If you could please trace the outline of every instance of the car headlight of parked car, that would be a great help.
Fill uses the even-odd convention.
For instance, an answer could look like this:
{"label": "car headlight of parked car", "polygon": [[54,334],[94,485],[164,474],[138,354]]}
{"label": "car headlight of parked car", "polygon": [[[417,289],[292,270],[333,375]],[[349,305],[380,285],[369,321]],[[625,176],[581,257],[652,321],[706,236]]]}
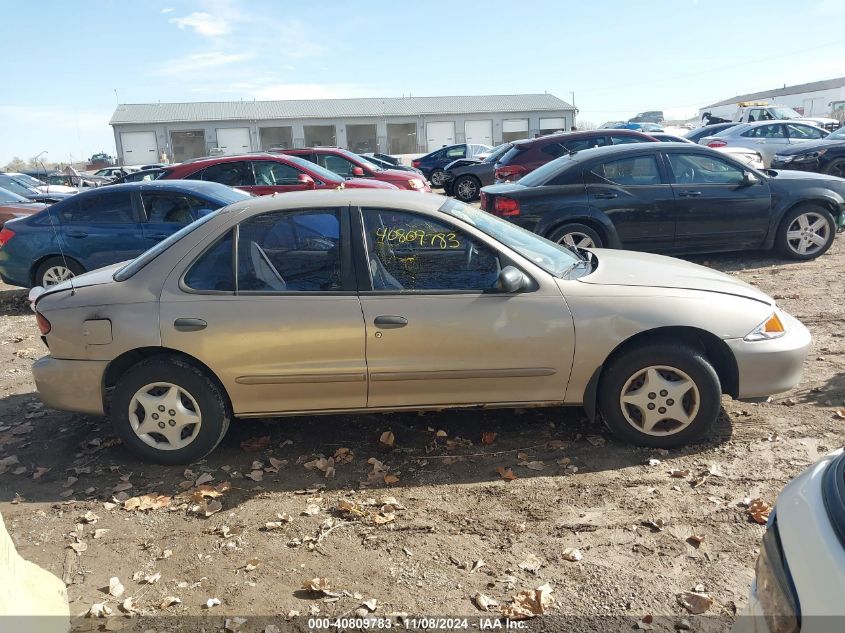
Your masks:
{"label": "car headlight of parked car", "polygon": [[776,312],[771,314],[768,318],[757,326],[748,334],[744,338],[745,341],[750,342],[774,339],[784,335],[786,331],[777,313]]}
{"label": "car headlight of parked car", "polygon": [[784,559],[777,523],[776,513],[772,513],[767,529],[762,541],[762,545],[756,566],[756,593],[770,633],[798,633],[800,629],[800,607],[797,595]]}
{"label": "car headlight of parked car", "polygon": [[814,151],[795,155],[791,158],[791,162],[805,162],[809,161],[816,160],[825,154],[827,150],[825,149],[822,149]]}
{"label": "car headlight of parked car", "polygon": [[424,183],[421,179],[417,178],[413,178],[408,181],[409,186],[413,189],[420,190],[424,189]]}

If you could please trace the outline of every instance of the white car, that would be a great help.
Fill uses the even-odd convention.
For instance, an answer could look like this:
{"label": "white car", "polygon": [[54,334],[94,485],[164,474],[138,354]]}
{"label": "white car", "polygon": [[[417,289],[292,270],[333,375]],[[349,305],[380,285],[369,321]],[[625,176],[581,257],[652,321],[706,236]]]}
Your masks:
{"label": "white car", "polygon": [[15,172],[9,172],[8,175],[13,177],[20,181],[24,181],[29,186],[45,194],[54,193],[67,193],[65,194],[79,193],[77,188],[63,185],[49,184],[35,178],[26,174]]}
{"label": "white car", "polygon": [[[720,147],[716,147],[717,150],[728,155],[746,165],[755,169],[764,169],[764,165],[761,154],[754,150],[743,147],[726,146]],[[694,141],[684,137],[669,133],[663,132],[649,133],[654,138],[663,142],[680,142],[694,144]]]}
{"label": "white car", "polygon": [[756,577],[751,587],[748,607],[745,613],[737,618],[732,633],[826,633],[845,630],[845,452],[840,448],[807,469],[783,489],[771,514],[756,565]]}
{"label": "white car", "polygon": [[716,149],[727,147],[743,147],[757,151],[761,154],[765,167],[769,166],[774,155],[786,147],[811,140],[817,140],[828,136],[829,132],[821,128],[805,123],[782,120],[740,124],[730,127],[712,136],[706,136],[700,139],[698,143]]}

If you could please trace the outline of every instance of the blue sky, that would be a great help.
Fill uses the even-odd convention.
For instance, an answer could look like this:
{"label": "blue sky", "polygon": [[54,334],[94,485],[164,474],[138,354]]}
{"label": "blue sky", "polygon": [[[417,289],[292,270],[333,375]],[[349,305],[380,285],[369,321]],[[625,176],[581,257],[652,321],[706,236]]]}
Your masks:
{"label": "blue sky", "polygon": [[25,159],[47,149],[50,161],[75,160],[101,150],[114,154],[114,140],[108,121],[118,100],[123,103],[369,96],[496,94],[548,91],[570,102],[572,91],[582,119],[599,124],[652,108],[690,116],[700,106],[741,93],[845,75],[845,58],[841,54],[841,35],[845,30],[845,0],[786,1],[658,0],[637,3],[614,0],[577,2],[557,0],[374,2],[258,0],[171,0],[66,2],[43,0],[36,2],[4,2],[0,33],[0,166],[16,155]]}

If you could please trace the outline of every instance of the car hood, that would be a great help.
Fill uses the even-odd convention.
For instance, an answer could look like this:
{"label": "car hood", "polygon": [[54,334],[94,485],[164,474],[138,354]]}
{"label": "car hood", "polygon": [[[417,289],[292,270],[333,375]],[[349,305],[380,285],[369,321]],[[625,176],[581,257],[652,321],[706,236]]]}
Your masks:
{"label": "car hood", "polygon": [[658,255],[628,251],[604,249],[594,249],[598,264],[594,272],[578,279],[582,283],[602,285],[635,286],[639,287],[685,289],[738,296],[774,305],[773,299],[756,288],[736,278],[709,268],[674,258]]}
{"label": "car hood", "polygon": [[822,149],[829,149],[833,147],[841,148],[845,148],[845,141],[840,141],[834,140],[832,141],[821,140],[817,141],[809,141],[791,146],[778,151],[776,155],[797,155],[815,151]]}
{"label": "car hood", "polygon": [[843,191],[842,182],[840,178],[820,173],[786,169],[780,169],[774,170],[768,169],[763,171],[770,177],[769,183],[776,185],[778,182],[791,181],[802,181],[809,182],[815,185],[821,185],[835,190],[840,192]]}

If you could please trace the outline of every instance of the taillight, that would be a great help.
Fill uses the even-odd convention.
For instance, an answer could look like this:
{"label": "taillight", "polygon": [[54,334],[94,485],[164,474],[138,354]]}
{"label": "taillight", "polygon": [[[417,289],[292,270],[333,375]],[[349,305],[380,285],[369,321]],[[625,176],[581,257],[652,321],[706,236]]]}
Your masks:
{"label": "taillight", "polygon": [[515,179],[526,173],[526,168],[520,165],[507,165],[495,169],[495,180],[508,180]]}
{"label": "taillight", "polygon": [[419,168],[421,161],[417,159],[413,159],[411,164],[413,168]]}
{"label": "taillight", "polygon": [[494,201],[494,213],[502,217],[511,217],[520,215],[520,208],[519,203],[517,200],[505,197],[497,196]]}
{"label": "taillight", "polygon": [[36,311],[36,319],[38,327],[42,335],[47,335],[51,330],[51,325],[49,321],[41,313]]}
{"label": "taillight", "polygon": [[483,210],[489,210],[488,205],[488,196],[483,190],[480,194],[480,208]]}
{"label": "taillight", "polygon": [[723,147],[727,146],[727,142],[722,140],[714,140],[707,143],[707,146],[713,148]]}
{"label": "taillight", "polygon": [[15,236],[15,232],[5,227],[0,231],[0,249],[10,240]]}

